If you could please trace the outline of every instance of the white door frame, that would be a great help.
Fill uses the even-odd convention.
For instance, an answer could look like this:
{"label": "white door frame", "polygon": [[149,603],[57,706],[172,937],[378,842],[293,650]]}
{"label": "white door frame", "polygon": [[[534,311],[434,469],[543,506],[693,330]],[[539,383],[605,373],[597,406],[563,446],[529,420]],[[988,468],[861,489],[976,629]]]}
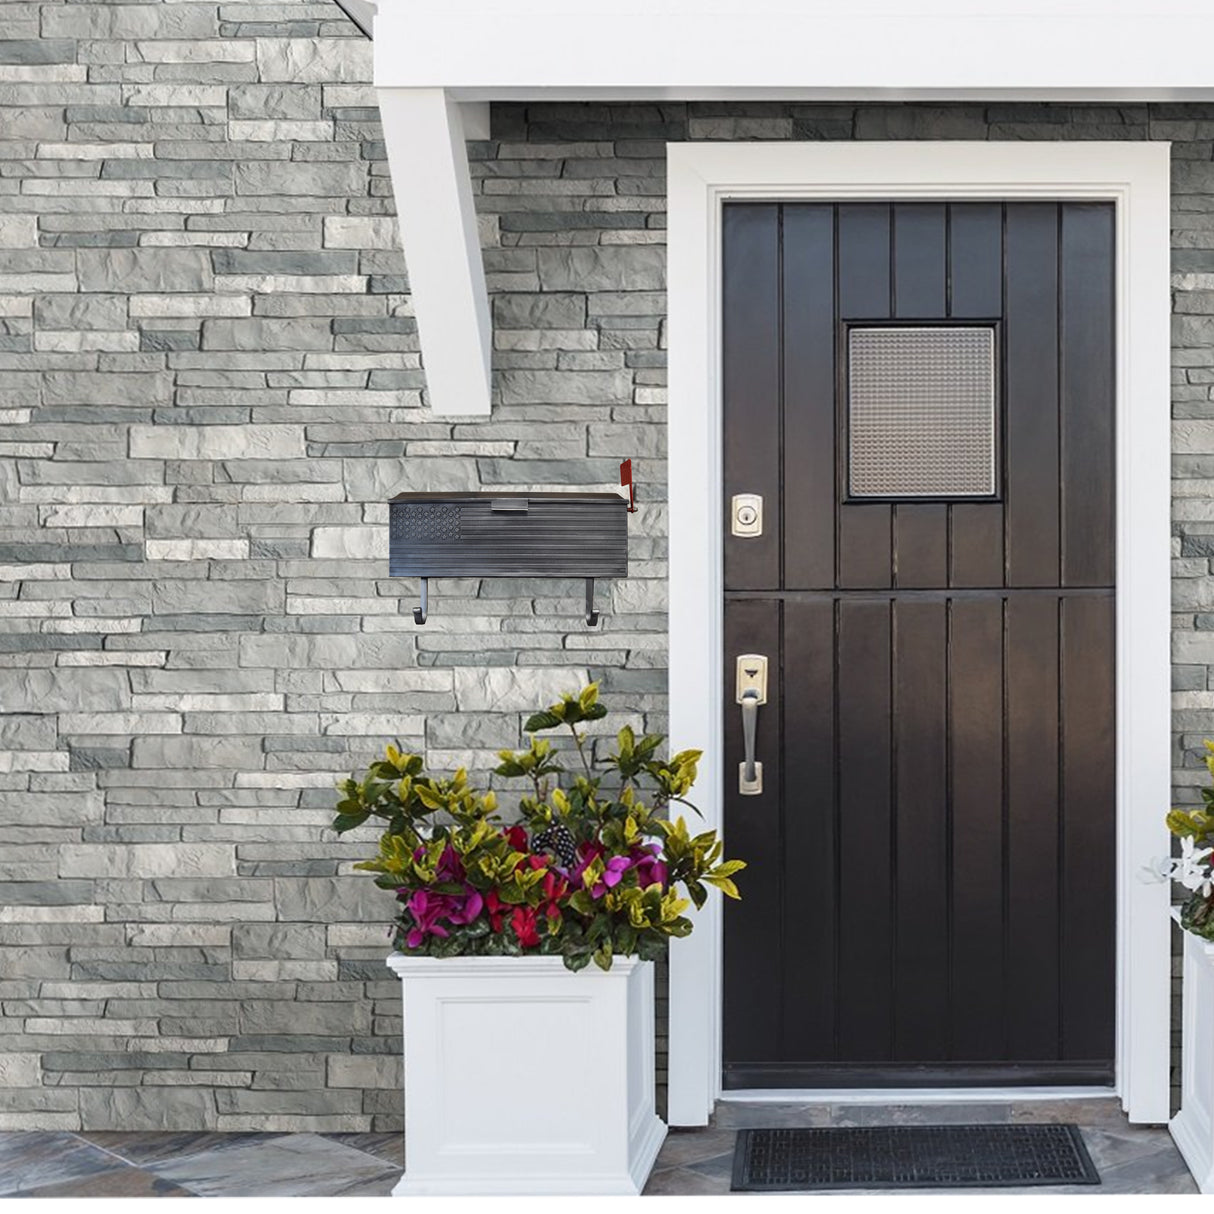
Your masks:
{"label": "white door frame", "polygon": [[[1117,922],[1116,1090],[1132,1122],[1166,1123],[1169,1115],[1170,935],[1168,884],[1144,878],[1144,870],[1170,850],[1164,817],[1170,798],[1170,389],[1169,145],[1162,142],[902,142],[850,143],[669,143],[669,307],[670,729],[672,747],[704,749],[696,799],[706,827],[722,827],[722,683],[721,208],[729,199],[1104,199],[1116,203],[1117,398],[1116,402]],[[669,1121],[678,1125],[704,1125],[721,1090],[721,906],[714,893],[689,938],[672,942],[670,961]]]}

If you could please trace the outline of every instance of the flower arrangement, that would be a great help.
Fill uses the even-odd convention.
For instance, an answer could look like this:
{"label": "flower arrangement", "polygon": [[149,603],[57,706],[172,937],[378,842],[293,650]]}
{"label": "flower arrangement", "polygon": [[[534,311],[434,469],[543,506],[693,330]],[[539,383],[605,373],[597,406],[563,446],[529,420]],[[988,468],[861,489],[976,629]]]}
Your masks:
{"label": "flower arrangement", "polygon": [[[446,780],[424,773],[422,758],[389,745],[384,759],[371,765],[363,779],[343,781],[333,828],[344,833],[374,817],[386,822],[377,857],[354,866],[377,874],[376,884],[395,891],[399,909],[394,936],[398,951],[432,956],[558,954],[570,970],[581,970],[592,960],[605,971],[616,954],[657,958],[670,936],[686,936],[693,929],[685,910],[703,905],[711,884],[733,898],[740,896],[732,879],[745,863],[722,859],[722,844],[713,830],[691,835],[682,816],[671,822],[665,815],[674,801],[696,808],[684,799],[695,780],[700,751],[688,750],[660,759],[661,735],[636,736],[627,724],[616,735],[616,749],[595,769],[581,725],[608,715],[594,682],[527,719],[528,750],[499,752],[498,776],[528,780],[531,790],[518,801],[519,821],[502,823],[494,792],[473,789],[463,768]],[[580,769],[569,775],[550,741],[535,735],[561,726],[571,732]]]}
{"label": "flower arrangement", "polygon": [[[1181,839],[1181,857],[1170,859],[1166,875],[1177,881],[1192,893],[1181,909],[1181,926],[1206,939],[1214,940],[1214,864],[1210,861],[1214,852],[1214,788],[1201,788],[1203,809],[1173,809],[1167,816],[1168,828]],[[1214,777],[1214,743],[1205,741],[1206,767]]]}

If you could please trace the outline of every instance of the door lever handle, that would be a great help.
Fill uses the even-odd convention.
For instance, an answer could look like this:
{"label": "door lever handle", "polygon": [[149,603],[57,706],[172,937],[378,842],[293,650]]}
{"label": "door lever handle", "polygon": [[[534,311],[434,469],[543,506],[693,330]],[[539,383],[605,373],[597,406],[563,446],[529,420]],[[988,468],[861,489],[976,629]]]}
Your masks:
{"label": "door lever handle", "polygon": [[759,703],[759,695],[756,689],[750,688],[743,693],[741,701],[745,760],[740,764],[739,777],[739,794],[744,795],[758,795],[762,790],[762,764],[757,762],[755,758],[757,720]]}
{"label": "door lever handle", "polygon": [[739,764],[739,794],[746,796],[760,795],[763,789],[762,763],[755,760],[758,710],[760,705],[766,703],[767,679],[767,658],[757,654],[743,654],[737,658],[736,685],[736,700],[741,707],[745,761]]}

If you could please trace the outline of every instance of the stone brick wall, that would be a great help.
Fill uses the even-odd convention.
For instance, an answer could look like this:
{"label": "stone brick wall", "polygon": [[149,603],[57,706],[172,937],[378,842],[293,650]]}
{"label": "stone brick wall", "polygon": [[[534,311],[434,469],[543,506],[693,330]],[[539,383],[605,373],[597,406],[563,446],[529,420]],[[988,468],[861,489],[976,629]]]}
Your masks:
{"label": "stone brick wall", "polygon": [[[1202,736],[1213,732],[1214,474],[1214,106],[495,105],[491,141],[471,146],[496,326],[497,402],[487,423],[430,418],[370,78],[370,49],[330,2],[4,2],[0,11],[0,289],[0,1128],[385,1129],[400,1125],[398,991],[382,970],[389,899],[349,869],[368,844],[326,832],[333,784],[395,738],[441,765],[487,770],[534,703],[593,676],[625,720],[661,730],[665,711],[664,141],[688,138],[1168,138],[1175,153],[1177,796],[1193,796]],[[385,498],[399,489],[609,487],[628,456],[640,486],[627,581],[613,583],[602,627],[584,628],[578,582],[440,581],[424,630],[410,619],[414,583],[385,577]]]}

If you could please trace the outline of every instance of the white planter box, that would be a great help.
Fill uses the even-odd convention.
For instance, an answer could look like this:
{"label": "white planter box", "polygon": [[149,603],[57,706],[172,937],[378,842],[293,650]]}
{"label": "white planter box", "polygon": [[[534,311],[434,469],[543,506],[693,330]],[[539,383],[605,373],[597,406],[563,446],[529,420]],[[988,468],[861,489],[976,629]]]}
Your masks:
{"label": "white planter box", "polygon": [[642,1190],[667,1130],[654,1111],[654,1026],[653,963],[618,957],[608,973],[592,964],[577,974],[567,970],[559,957],[478,957],[439,959],[393,954],[386,961],[401,979],[404,1009],[405,1172],[392,1195],[559,1194],[637,1194]]}
{"label": "white planter box", "polygon": [[1181,1089],[1181,1109],[1169,1124],[1172,1135],[1202,1193],[1214,1193],[1214,945],[1186,931],[1184,935]]}

